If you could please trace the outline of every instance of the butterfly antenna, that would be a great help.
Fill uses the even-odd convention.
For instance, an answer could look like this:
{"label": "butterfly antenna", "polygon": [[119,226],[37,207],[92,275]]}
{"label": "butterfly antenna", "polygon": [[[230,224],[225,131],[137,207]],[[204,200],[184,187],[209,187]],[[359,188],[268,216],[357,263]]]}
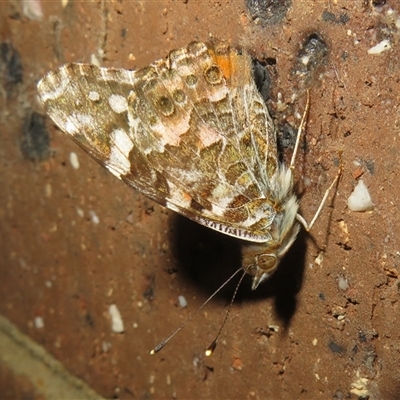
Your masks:
{"label": "butterfly antenna", "polygon": [[[220,290],[230,282],[243,268],[240,268],[236,271],[211,295],[197,310],[190,314],[188,318],[167,338],[163,340],[154,347],[150,352],[151,356],[157,353],[186,325],[189,321],[193,319],[193,317],[199,313]],[[217,340],[221,332],[222,327],[216,339],[213,343],[215,342],[214,348],[215,348]],[[231,304],[236,295],[238,287],[237,287],[234,294]],[[245,272],[241,278],[239,284],[243,279]],[[226,320],[226,315],[223,325],[224,325]],[[209,355],[212,355],[212,350],[211,352]],[[211,345],[207,350],[208,352]]]}
{"label": "butterfly antenna", "polygon": [[250,267],[247,267],[243,273],[236,287],[230,303],[225,315],[225,317],[218,333],[216,337],[209,347],[206,349],[205,354],[208,357],[212,355],[216,347],[218,341],[220,337],[222,331],[225,325],[232,307],[239,288],[242,282]]}
{"label": "butterfly antenna", "polygon": [[309,110],[310,104],[310,97],[308,89],[307,92],[307,101],[305,109],[303,113],[301,121],[298,129],[296,141],[292,156],[292,158],[290,164],[290,169],[293,170],[294,168],[295,159],[296,157],[299,145],[300,144],[301,134],[304,128],[306,122],[306,118]]}

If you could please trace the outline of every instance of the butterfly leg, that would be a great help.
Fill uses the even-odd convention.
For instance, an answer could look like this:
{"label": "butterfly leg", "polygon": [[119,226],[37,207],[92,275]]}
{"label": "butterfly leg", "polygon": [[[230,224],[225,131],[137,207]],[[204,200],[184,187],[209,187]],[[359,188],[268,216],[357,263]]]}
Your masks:
{"label": "butterfly leg", "polygon": [[306,123],[306,118],[309,110],[310,104],[310,97],[308,89],[307,91],[307,100],[305,109],[303,113],[301,121],[298,129],[295,146],[293,152],[289,168],[293,171],[295,167],[295,160],[299,146],[302,132]]}
{"label": "butterfly leg", "polygon": [[[340,164],[339,169],[335,178],[329,187],[325,192],[323,197],[315,214],[310,223],[307,222],[302,215],[296,213],[296,219],[302,224],[306,231],[310,231],[322,210],[327,199],[332,189],[338,181],[342,173],[342,164],[341,153],[340,156]],[[308,89],[307,92],[307,101],[305,109],[303,113],[301,121],[298,129],[296,141],[292,157],[290,164],[290,169],[293,171],[295,167],[295,160],[300,142],[302,132],[306,123],[307,114],[309,110],[310,104],[310,97]]]}
{"label": "butterfly leg", "polygon": [[332,189],[333,188],[334,188],[342,174],[342,164],[341,153],[339,154],[340,158],[340,165],[337,173],[336,176],[333,181],[329,187],[325,192],[323,197],[315,214],[310,223],[307,222],[302,215],[298,214],[296,214],[296,218],[303,226],[307,232],[309,232],[317,219],[322,210],[327,199]]}

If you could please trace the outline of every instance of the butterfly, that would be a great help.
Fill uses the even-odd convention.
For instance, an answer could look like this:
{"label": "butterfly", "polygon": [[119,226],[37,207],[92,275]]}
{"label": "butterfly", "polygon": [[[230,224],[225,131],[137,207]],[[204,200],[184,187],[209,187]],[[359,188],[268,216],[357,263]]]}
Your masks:
{"label": "butterfly", "polygon": [[305,116],[301,122],[292,161],[288,166],[278,160],[277,132],[267,107],[255,84],[251,57],[244,50],[236,49],[221,40],[210,43],[192,42],[183,48],[170,52],[167,58],[135,71],[113,68],[102,68],[88,64],[67,64],[47,74],[38,84],[39,97],[47,113],[55,123],[92,157],[118,178],[156,202],[207,227],[245,241],[242,247],[242,266],[252,277],[252,289],[256,289],[260,283],[271,275],[296,238],[301,224],[309,231],[328,196],[328,189],[313,220],[309,225],[298,212],[299,202],[293,190],[293,177],[294,161]]}

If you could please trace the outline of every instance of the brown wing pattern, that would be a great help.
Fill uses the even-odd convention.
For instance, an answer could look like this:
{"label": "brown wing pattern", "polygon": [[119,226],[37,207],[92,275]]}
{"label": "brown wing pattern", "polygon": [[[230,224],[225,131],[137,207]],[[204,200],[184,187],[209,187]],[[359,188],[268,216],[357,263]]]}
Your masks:
{"label": "brown wing pattern", "polygon": [[69,134],[81,147],[123,181],[159,203],[200,223],[233,236],[259,242],[269,240],[268,228],[276,212],[268,201],[278,168],[274,126],[267,109],[253,82],[251,61],[248,55],[237,52],[224,43],[207,44],[195,42],[184,48],[171,52],[168,58],[137,71],[101,68],[83,64],[69,64],[47,75],[38,85],[39,94],[48,114],[62,130]]}

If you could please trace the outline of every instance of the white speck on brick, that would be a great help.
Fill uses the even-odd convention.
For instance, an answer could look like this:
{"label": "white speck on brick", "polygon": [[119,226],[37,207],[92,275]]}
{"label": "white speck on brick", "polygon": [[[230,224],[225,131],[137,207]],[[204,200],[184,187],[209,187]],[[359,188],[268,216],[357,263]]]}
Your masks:
{"label": "white speck on brick", "polygon": [[108,352],[108,350],[112,347],[111,343],[107,341],[103,341],[102,344],[102,350],[104,353]]}
{"label": "white speck on brick", "polygon": [[349,197],[347,201],[348,207],[351,211],[358,212],[363,212],[372,210],[374,207],[368,189],[361,178],[358,183]]}
{"label": "white speck on brick", "polygon": [[187,306],[187,301],[185,297],[181,295],[179,296],[178,297],[178,301],[179,307],[183,308]]}
{"label": "white speck on brick", "polygon": [[23,0],[22,2],[22,6],[23,14],[28,18],[32,20],[40,21],[43,17],[43,13],[42,9],[41,2],[40,0]]}
{"label": "white speck on brick", "polygon": [[99,59],[95,54],[91,54],[90,59],[90,63],[97,66],[98,67],[102,66],[101,65],[101,63]]}
{"label": "white speck on brick", "polygon": [[45,195],[48,199],[49,198],[52,196],[52,185],[49,183],[48,182],[45,186]]}
{"label": "white speck on brick", "polygon": [[34,324],[37,329],[41,329],[44,328],[44,322],[42,317],[38,316],[34,318]]}
{"label": "white speck on brick", "polygon": [[345,291],[349,288],[349,284],[347,278],[344,278],[346,277],[340,275],[338,278],[338,288],[343,291]]}
{"label": "white speck on brick", "polygon": [[124,332],[124,326],[122,318],[120,313],[116,305],[114,304],[113,304],[109,306],[109,313],[111,318],[112,326],[112,331],[116,333],[120,333]]}
{"label": "white speck on brick", "polygon": [[91,220],[94,224],[98,224],[100,223],[100,219],[99,218],[95,212],[96,211],[90,210],[89,211],[89,215]]}
{"label": "white speck on brick", "polygon": [[301,61],[303,64],[303,65],[307,66],[310,60],[311,59],[307,56],[303,56],[301,59]]}
{"label": "white speck on brick", "polygon": [[385,51],[390,49],[391,48],[391,44],[389,40],[387,39],[385,39],[381,41],[381,42],[374,46],[369,49],[368,50],[368,54],[373,55],[378,55]]}
{"label": "white speck on brick", "polygon": [[75,152],[71,152],[69,156],[70,163],[74,169],[78,170],[80,166],[80,165],[79,161],[78,156]]}
{"label": "white speck on brick", "polygon": [[275,332],[279,332],[280,328],[279,326],[271,324],[269,324],[268,327],[269,329]]}

